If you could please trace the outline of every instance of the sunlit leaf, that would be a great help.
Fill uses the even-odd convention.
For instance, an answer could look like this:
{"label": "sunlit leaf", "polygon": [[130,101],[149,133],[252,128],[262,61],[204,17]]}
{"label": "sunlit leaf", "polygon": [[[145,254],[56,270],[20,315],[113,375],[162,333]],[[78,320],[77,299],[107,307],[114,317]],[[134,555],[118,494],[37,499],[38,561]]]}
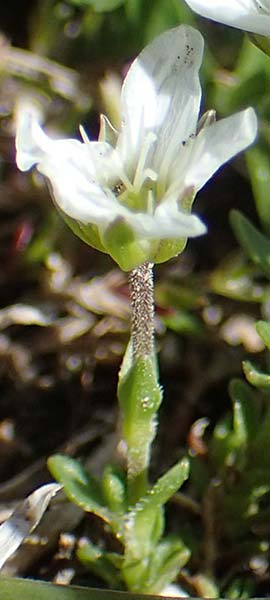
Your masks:
{"label": "sunlit leaf", "polygon": [[263,388],[269,388],[270,386],[270,374],[264,373],[257,369],[258,368],[249,361],[244,361],[243,364],[243,369],[246,377],[249,382],[250,383],[256,387]]}
{"label": "sunlit leaf", "polygon": [[187,478],[189,473],[189,464],[186,458],[175,465],[157,481],[154,485],[134,507],[130,512],[126,520],[128,541],[128,553],[137,558],[143,555],[149,555],[152,547],[158,542],[163,530],[162,516],[160,511],[166,503],[179,489]]}
{"label": "sunlit leaf", "polygon": [[86,511],[91,512],[108,522],[112,519],[110,512],[105,505],[100,485],[83,467],[78,461],[69,457],[62,455],[53,455],[48,460],[48,466],[55,479],[61,483],[68,498],[73,502]]}

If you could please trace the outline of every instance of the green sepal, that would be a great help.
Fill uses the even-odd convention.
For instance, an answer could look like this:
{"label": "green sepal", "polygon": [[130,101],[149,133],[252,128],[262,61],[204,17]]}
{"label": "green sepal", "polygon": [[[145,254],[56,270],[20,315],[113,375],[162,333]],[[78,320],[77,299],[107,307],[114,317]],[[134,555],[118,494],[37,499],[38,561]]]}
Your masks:
{"label": "green sepal", "polygon": [[158,248],[156,253],[153,258],[153,261],[157,264],[165,262],[170,259],[179,255],[184,250],[187,243],[187,238],[183,239],[164,239],[159,242]]}
{"label": "green sepal", "polygon": [[105,248],[101,241],[98,228],[95,224],[84,224],[76,220],[69,217],[64,213],[57,207],[58,211],[65,222],[73,232],[79,238],[88,245],[100,251],[107,253]]}
{"label": "green sepal", "polygon": [[260,267],[265,274],[270,278],[270,240],[264,235],[243,215],[238,211],[232,209],[230,216],[232,226],[237,239],[251,260]]}
{"label": "green sepal", "polygon": [[48,460],[48,468],[56,480],[62,484],[67,497],[71,501],[87,512],[90,512],[98,516],[109,524],[112,520],[112,515],[105,505],[101,488],[99,482],[90,475],[77,460],[71,458],[63,455],[52,455]]}
{"label": "green sepal", "polygon": [[248,36],[252,43],[263,52],[266,56],[270,57],[270,40],[268,37],[257,34],[252,33],[248,33]]}
{"label": "green sepal", "polygon": [[117,263],[123,271],[129,271],[135,268],[147,260],[150,260],[153,253],[152,247],[154,242],[147,240],[138,239],[132,228],[129,225],[123,218],[119,217],[108,227],[106,229],[102,235],[102,242],[106,251]]}
{"label": "green sepal", "polygon": [[256,387],[261,388],[269,388],[270,386],[270,374],[264,373],[258,370],[256,366],[254,365],[249,361],[244,361],[243,364],[243,369],[246,377],[249,383]]}

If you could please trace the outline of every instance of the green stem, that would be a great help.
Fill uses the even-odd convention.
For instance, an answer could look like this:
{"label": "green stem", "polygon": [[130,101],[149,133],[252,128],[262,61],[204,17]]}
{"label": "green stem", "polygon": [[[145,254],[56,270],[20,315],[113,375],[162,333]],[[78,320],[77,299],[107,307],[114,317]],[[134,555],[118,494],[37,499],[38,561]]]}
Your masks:
{"label": "green stem", "polygon": [[[135,269],[130,273],[129,280],[131,311],[131,336],[132,358],[133,364],[147,360],[152,361],[154,354],[154,297],[153,274],[153,264],[146,262]],[[133,422],[132,434],[129,438],[128,443],[128,451],[127,461],[128,477],[129,499],[131,504],[135,503],[138,499],[145,494],[148,486],[148,470],[150,455],[150,449],[155,430],[155,417],[152,417],[144,431],[144,423],[138,418],[137,422]],[[142,397],[138,396],[137,402],[142,405],[144,400],[142,393]],[[145,395],[147,398],[147,391]]]}

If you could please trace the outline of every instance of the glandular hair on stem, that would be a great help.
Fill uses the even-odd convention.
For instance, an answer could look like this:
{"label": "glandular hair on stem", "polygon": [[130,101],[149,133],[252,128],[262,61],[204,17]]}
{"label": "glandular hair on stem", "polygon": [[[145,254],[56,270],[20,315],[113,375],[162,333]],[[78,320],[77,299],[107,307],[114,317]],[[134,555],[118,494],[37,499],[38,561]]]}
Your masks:
{"label": "glandular hair on stem", "polygon": [[135,357],[149,356],[153,353],[154,335],[154,303],[153,280],[153,263],[145,262],[130,273],[129,281],[130,289],[131,315],[131,335],[133,351]]}

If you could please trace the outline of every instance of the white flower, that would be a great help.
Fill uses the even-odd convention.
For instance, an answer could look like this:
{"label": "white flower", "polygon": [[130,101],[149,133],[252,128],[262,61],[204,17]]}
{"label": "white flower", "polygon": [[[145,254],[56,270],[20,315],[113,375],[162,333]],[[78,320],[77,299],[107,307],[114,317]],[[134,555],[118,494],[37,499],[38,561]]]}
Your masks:
{"label": "white flower", "polygon": [[186,0],[187,4],[196,12],[205,17],[246,31],[251,32],[265,36],[270,37],[270,0]]}
{"label": "white flower", "polygon": [[257,128],[255,112],[251,108],[216,123],[213,118],[206,118],[203,127],[198,128],[201,91],[198,72],[201,64],[203,49],[203,39],[199,32],[189,26],[181,26],[161,34],[143,50],[130,68],[123,85],[121,98],[122,126],[118,135],[103,116],[101,123],[101,131],[98,142],[90,142],[82,130],[83,143],[76,140],[52,140],[43,131],[31,111],[23,110],[19,112],[16,144],[17,148],[17,164],[21,170],[27,170],[36,164],[39,171],[48,178],[56,206],[76,233],[90,244],[110,254],[124,270],[128,270],[146,260],[161,262],[179,253],[183,248],[187,239],[204,233],[206,228],[197,216],[188,214],[195,195],[222,164],[253,142]]}

